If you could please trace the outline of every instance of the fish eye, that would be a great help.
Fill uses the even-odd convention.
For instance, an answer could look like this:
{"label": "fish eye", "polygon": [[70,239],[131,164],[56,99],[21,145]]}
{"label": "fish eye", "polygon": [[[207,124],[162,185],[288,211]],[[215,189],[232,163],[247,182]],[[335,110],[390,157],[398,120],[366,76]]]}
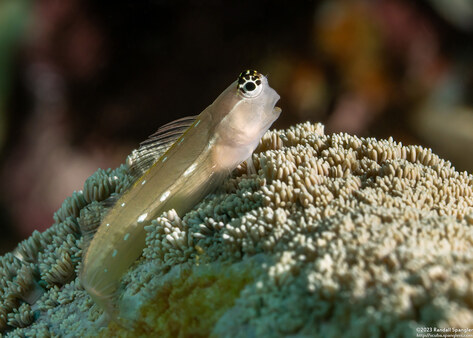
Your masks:
{"label": "fish eye", "polygon": [[252,91],[257,88],[256,87],[255,83],[251,82],[247,82],[244,87],[245,91],[250,92],[248,91]]}
{"label": "fish eye", "polygon": [[243,96],[247,98],[253,98],[257,96],[261,93],[262,89],[262,75],[254,70],[248,70],[243,72],[239,75],[237,88],[239,93]]}

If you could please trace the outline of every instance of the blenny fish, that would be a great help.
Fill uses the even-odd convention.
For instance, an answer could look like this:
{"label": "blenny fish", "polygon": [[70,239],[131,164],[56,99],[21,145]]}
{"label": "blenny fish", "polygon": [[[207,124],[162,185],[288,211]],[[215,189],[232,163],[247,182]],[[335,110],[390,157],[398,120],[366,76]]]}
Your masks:
{"label": "blenny fish", "polygon": [[164,212],[173,209],[182,217],[209,193],[215,190],[230,173],[241,163],[247,160],[248,168],[254,168],[251,161],[251,156],[262,136],[280,115],[281,109],[275,106],[280,97],[269,85],[266,77],[254,70],[247,70],[239,75],[238,79],[220,94],[214,102],[198,115],[177,120],[162,127],[128,156],[129,169],[136,181],[119,197],[101,221],[84,255],[80,275],[80,281],[95,303],[104,309],[110,319],[116,318],[116,299],[121,277],[141,254],[145,244],[145,227]]}

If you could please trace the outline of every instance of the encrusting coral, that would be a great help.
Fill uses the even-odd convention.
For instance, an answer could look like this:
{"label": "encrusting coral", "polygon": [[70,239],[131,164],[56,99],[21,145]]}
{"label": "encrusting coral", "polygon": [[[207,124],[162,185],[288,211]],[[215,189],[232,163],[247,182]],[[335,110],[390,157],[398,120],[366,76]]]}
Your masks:
{"label": "encrusting coral", "polygon": [[77,192],[67,199],[55,215],[52,227],[43,233],[36,232],[13,252],[0,258],[0,327],[7,336],[79,336],[83,335],[156,336],[274,337],[295,335],[344,336],[414,336],[418,326],[461,328],[473,327],[473,177],[465,172],[460,174],[450,164],[427,149],[417,146],[405,146],[392,140],[379,140],[340,134],[325,135],[321,124],[304,123],[285,130],[274,130],[265,134],[253,156],[257,174],[247,176],[245,163],[239,166],[218,191],[208,196],[187,215],[178,215],[171,209],[147,226],[147,244],[142,256],[123,278],[117,298],[123,322],[100,329],[98,324],[101,312],[81,286],[77,278],[85,235],[90,234],[94,215],[104,210],[101,202],[114,193],[121,193],[130,184],[126,164],[114,170],[100,170],[86,181],[83,192]]}

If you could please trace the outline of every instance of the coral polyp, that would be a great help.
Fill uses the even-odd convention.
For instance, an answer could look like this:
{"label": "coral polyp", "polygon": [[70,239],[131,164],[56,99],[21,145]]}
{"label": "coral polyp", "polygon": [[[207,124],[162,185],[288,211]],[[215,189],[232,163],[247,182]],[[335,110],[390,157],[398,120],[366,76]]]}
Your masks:
{"label": "coral polyp", "polygon": [[383,140],[340,134],[325,134],[322,125],[306,123],[288,129],[267,131],[252,157],[257,174],[248,175],[244,164],[237,168],[217,192],[209,195],[189,213],[180,216],[171,209],[155,219],[146,228],[146,246],[141,257],[123,277],[117,299],[123,323],[100,328],[101,310],[95,305],[78,281],[77,276],[88,219],[102,210],[100,201],[126,187],[128,175],[126,166],[107,171],[99,170],[78,193],[67,199],[59,211],[51,228],[42,233],[37,232],[0,260],[0,326],[6,336],[79,335],[167,336],[266,337],[300,335],[343,336],[348,332],[355,336],[387,335],[412,336],[418,326],[473,328],[473,176],[465,172],[460,173],[448,162],[421,146],[406,146],[391,139]]}

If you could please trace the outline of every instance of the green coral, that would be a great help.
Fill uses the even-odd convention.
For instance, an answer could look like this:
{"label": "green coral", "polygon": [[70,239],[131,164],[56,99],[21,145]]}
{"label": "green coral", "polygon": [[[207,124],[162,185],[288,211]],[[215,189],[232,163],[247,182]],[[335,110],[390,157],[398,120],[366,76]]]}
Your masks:
{"label": "green coral", "polygon": [[[305,123],[283,130],[269,131],[263,138],[252,158],[258,174],[247,176],[245,165],[239,166],[218,191],[208,196],[187,215],[178,215],[171,209],[146,226],[147,244],[142,256],[123,278],[117,299],[120,307],[120,322],[99,330],[101,310],[95,306],[76,278],[85,234],[90,234],[104,210],[100,201],[127,188],[131,180],[125,166],[112,170],[100,170],[85,183],[84,190],[67,199],[56,215],[56,223],[44,233],[36,233],[17,248],[16,255],[8,254],[1,258],[0,290],[3,301],[0,314],[0,325],[7,335],[75,335],[163,336],[268,337],[297,335],[342,336],[413,336],[417,326],[453,327],[473,327],[473,177],[465,172],[460,174],[450,164],[423,147],[402,145],[391,140],[379,140],[342,134],[325,135],[322,125]],[[37,300],[24,296],[33,290]]]}
{"label": "green coral", "polygon": [[[0,330],[20,335],[20,331],[11,329],[25,327],[34,335],[41,335],[45,328],[44,322],[49,323],[52,332],[63,332],[54,325],[50,324],[65,314],[60,311],[56,314],[57,308],[62,309],[80,294],[80,298],[88,297],[79,285],[77,277],[81,259],[84,234],[90,232],[90,219],[100,218],[100,212],[104,210],[104,206],[98,206],[97,202],[105,199],[114,193],[121,193],[130,182],[126,174],[125,166],[121,166],[115,170],[99,170],[86,181],[83,191],[75,192],[67,198],[54,216],[55,223],[43,233],[36,231],[27,239],[21,242],[13,252],[0,257],[0,294],[2,298],[2,303],[0,309]],[[88,224],[81,229],[80,224]],[[70,301],[64,301],[70,298],[74,295]]]}

